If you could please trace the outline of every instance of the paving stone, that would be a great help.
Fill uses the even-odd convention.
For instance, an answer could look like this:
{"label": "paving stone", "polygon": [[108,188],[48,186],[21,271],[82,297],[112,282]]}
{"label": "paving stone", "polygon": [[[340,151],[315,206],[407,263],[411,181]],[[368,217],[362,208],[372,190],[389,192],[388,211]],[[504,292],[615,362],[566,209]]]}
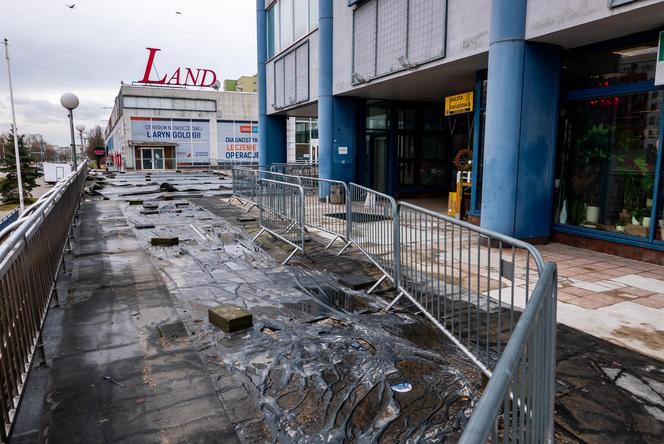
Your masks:
{"label": "paving stone", "polygon": [[338,281],[340,284],[353,290],[359,290],[370,287],[376,283],[376,280],[366,275],[362,274],[352,273],[354,274],[345,274],[339,277]]}
{"label": "paving stone", "polygon": [[156,246],[174,246],[179,244],[179,238],[177,237],[155,237],[151,238],[151,245]]}
{"label": "paving stone", "polygon": [[253,325],[253,318],[252,314],[235,305],[227,304],[222,305],[208,310],[208,314],[209,322],[226,332],[230,333],[248,328]]}

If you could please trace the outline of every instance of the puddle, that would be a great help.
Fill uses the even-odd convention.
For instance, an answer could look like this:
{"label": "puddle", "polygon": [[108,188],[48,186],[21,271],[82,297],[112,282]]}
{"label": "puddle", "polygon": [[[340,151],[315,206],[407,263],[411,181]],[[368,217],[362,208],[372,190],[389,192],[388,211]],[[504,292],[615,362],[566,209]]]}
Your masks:
{"label": "puddle", "polygon": [[308,294],[316,299],[284,304],[287,308],[306,314],[305,318],[295,315],[306,322],[314,322],[326,317],[334,316],[340,312],[350,314],[362,313],[370,308],[368,302],[360,296],[348,293],[330,286],[324,286],[320,287],[307,287],[303,289]]}

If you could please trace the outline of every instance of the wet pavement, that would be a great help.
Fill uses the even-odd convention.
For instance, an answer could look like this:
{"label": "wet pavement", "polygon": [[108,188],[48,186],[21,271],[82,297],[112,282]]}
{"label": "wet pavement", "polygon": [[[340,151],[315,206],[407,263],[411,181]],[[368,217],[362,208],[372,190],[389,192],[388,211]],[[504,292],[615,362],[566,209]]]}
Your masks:
{"label": "wet pavement", "polygon": [[[342,287],[337,278],[353,272],[376,278],[381,274],[355,252],[336,257],[312,234],[307,257],[296,255],[289,266],[278,265],[290,252],[283,244],[263,235],[257,247],[249,237],[259,229],[256,221],[237,219],[246,212],[221,200],[228,194],[229,179],[216,175],[153,176],[149,182],[141,175],[120,175],[84,202],[72,276],[61,279],[63,305],[50,311],[45,334],[50,368],[34,368],[14,438],[33,443],[38,437],[53,442],[324,442],[456,442],[481,390],[482,376],[456,348],[406,305],[386,314],[380,311],[395,294],[389,290],[378,296]],[[556,405],[557,442],[658,442],[664,434],[664,371],[662,362],[561,325],[558,334],[558,391]],[[254,313],[254,328],[228,335],[207,322],[207,309],[223,303],[235,304]],[[149,240],[154,236],[178,236],[178,247],[152,247]],[[143,207],[129,200],[156,200],[158,212],[142,215]],[[178,189],[159,192],[163,181]]]}

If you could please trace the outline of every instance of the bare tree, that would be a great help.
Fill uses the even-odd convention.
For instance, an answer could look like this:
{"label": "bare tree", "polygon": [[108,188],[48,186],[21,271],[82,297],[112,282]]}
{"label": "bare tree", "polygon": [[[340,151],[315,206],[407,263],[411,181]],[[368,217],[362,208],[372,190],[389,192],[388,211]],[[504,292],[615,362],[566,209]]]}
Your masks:
{"label": "bare tree", "polygon": [[86,152],[88,158],[92,159],[96,158],[94,152],[95,148],[105,148],[105,143],[104,132],[100,126],[96,126],[96,127],[90,130],[88,139],[87,143]]}

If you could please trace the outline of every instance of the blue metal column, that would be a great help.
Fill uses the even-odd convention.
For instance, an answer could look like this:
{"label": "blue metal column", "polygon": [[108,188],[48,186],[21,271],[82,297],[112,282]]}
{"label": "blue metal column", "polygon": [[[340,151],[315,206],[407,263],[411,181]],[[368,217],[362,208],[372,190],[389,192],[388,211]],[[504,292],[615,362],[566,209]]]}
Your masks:
{"label": "blue metal column", "polygon": [[515,221],[519,149],[521,126],[521,111],[523,88],[523,76],[525,37],[526,0],[492,0],[488,72],[487,103],[485,130],[483,184],[481,214],[481,226],[511,236],[515,235]]}
{"label": "blue metal column", "polygon": [[[333,89],[333,0],[319,0],[319,60],[318,79],[319,83],[318,102],[319,156],[319,177],[326,179],[333,179],[333,126],[334,118]],[[325,193],[320,196],[324,197]]]}
{"label": "blue metal column", "polygon": [[525,42],[526,0],[492,0],[485,140],[481,216],[482,227],[520,238],[546,238],[550,235],[552,222],[551,218],[554,178],[561,53],[559,48],[549,45]]}
{"label": "blue metal column", "polygon": [[[355,177],[356,139],[356,120],[357,100],[349,97],[333,97],[333,0],[319,0],[319,69],[318,73],[319,83],[318,100],[319,150],[319,174],[321,178],[348,181],[353,181]],[[321,193],[323,198],[325,194]]]}
{"label": "blue metal column", "polygon": [[286,116],[267,116],[267,91],[266,72],[267,50],[267,28],[265,4],[265,0],[256,0],[257,40],[258,106],[259,141],[258,145],[259,153],[259,164],[261,168],[269,167],[272,163],[285,162],[287,142],[286,137]]}

